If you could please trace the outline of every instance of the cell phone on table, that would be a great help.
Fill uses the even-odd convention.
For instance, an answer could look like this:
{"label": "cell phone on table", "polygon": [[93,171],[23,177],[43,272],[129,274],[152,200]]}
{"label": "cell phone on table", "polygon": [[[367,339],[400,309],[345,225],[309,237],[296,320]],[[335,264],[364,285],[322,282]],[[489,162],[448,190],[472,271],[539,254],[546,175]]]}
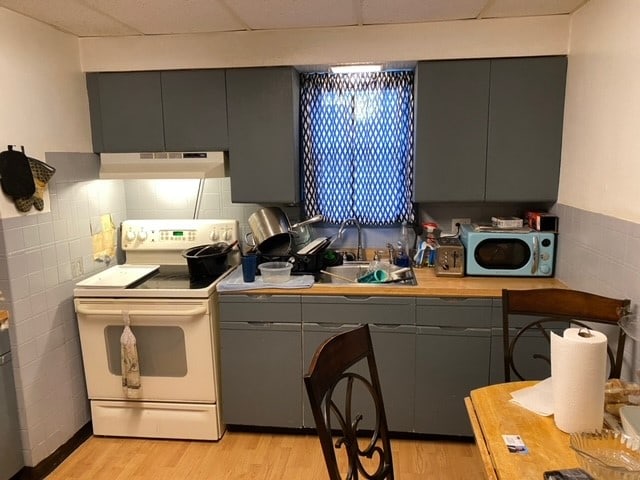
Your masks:
{"label": "cell phone on table", "polygon": [[578,468],[573,469],[567,469],[550,471],[544,472],[543,476],[544,480],[594,480],[593,477],[583,470]]}

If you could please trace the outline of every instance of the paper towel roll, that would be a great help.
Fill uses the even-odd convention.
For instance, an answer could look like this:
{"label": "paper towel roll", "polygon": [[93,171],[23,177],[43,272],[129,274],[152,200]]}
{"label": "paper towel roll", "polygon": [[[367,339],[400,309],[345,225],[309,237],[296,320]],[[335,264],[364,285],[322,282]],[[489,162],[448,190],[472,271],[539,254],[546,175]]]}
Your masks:
{"label": "paper towel roll", "polygon": [[[603,425],[604,401],[604,391],[606,379],[607,351],[607,337],[600,332],[581,328],[569,328],[564,331],[562,337],[551,332],[551,365],[554,413],[554,420],[557,427],[567,433],[600,430]],[[583,336],[579,332],[588,332],[591,336]]]}

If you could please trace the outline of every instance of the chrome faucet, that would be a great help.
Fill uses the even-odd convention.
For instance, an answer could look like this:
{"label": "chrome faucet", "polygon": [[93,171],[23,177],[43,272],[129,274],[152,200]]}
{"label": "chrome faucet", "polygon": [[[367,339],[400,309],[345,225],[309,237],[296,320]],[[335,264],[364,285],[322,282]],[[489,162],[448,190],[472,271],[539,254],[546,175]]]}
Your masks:
{"label": "chrome faucet", "polygon": [[352,224],[356,226],[357,230],[357,243],[356,260],[361,261],[365,260],[363,253],[362,240],[362,233],[360,224],[356,218],[351,218],[343,221],[341,224],[337,233],[337,238],[342,238],[346,227],[348,224]]}

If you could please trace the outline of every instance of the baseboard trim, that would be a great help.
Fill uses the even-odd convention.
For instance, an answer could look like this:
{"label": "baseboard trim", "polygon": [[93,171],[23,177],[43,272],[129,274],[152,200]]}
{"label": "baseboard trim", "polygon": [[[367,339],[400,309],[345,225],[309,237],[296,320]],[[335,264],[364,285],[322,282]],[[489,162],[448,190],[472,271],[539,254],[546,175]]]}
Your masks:
{"label": "baseboard trim", "polygon": [[93,435],[92,423],[88,422],[65,443],[57,449],[50,455],[46,458],[38,463],[35,467],[24,467],[15,475],[10,480],[39,480],[43,479],[53,471],[58,466],[85,441]]}

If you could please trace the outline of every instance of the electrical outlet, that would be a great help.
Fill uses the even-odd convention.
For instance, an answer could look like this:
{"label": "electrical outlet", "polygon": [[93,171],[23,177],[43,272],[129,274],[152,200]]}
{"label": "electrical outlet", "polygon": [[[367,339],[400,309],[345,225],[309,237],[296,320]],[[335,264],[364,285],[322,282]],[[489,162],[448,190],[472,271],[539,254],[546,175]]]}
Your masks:
{"label": "electrical outlet", "polygon": [[75,278],[80,276],[84,274],[83,262],[82,257],[78,257],[71,262],[71,270],[72,278]]}
{"label": "electrical outlet", "polygon": [[451,221],[451,231],[452,233],[456,233],[458,229],[457,225],[455,224],[461,224],[459,225],[466,224],[470,224],[472,219],[468,218],[452,218]]}

